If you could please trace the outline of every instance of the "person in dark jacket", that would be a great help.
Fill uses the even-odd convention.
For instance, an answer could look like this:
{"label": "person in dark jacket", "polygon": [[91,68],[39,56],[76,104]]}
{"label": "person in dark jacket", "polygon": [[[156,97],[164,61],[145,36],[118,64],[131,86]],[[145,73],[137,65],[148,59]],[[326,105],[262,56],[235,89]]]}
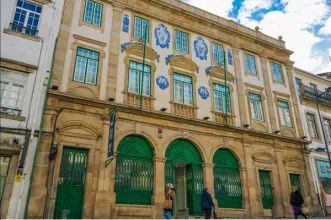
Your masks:
{"label": "person in dark jacket", "polygon": [[214,208],[214,202],[213,204],[212,198],[210,194],[209,192],[208,194],[207,188],[203,188],[202,194],[201,197],[201,208],[205,214],[205,219],[210,219],[211,217],[211,213],[213,206]]}
{"label": "person in dark jacket", "polygon": [[295,219],[299,218],[298,217],[298,215],[302,215],[305,219],[307,219],[306,215],[302,212],[301,208],[304,203],[304,200],[301,194],[297,188],[296,186],[292,186],[292,192],[290,198],[290,204],[292,205],[294,213]]}

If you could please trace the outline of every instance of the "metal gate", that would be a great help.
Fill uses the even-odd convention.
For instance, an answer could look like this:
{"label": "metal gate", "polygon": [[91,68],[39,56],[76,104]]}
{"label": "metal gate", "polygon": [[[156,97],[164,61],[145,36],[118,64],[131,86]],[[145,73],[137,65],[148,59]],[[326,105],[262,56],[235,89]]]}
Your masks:
{"label": "metal gate", "polygon": [[191,164],[187,166],[186,170],[186,174],[187,184],[186,183],[187,191],[187,205],[189,209],[189,214],[195,216],[201,216],[204,214],[201,210],[201,197],[203,185],[203,173],[202,166],[199,164]]}
{"label": "metal gate", "polygon": [[259,170],[260,187],[261,191],[261,196],[263,205],[263,209],[271,209],[273,205],[273,197],[272,186],[270,176],[270,171],[265,171]]}
{"label": "metal gate", "polygon": [[291,186],[296,186],[301,193],[302,193],[300,181],[300,175],[294,174],[290,174],[290,180]]}
{"label": "metal gate", "polygon": [[78,219],[82,218],[83,209],[84,191],[85,182],[86,176],[86,172],[88,161],[88,150],[64,147],[62,155],[57,193],[54,215],[53,218],[58,219],[62,218],[62,212],[67,210],[66,218],[71,219]]}
{"label": "metal gate", "polygon": [[242,194],[241,181],[239,167],[238,162],[235,156],[229,151],[225,149],[220,149],[216,151],[216,152],[213,158],[214,168],[213,170],[214,174],[214,182],[215,196],[218,202],[218,207],[223,208],[238,208],[238,209],[242,208]]}

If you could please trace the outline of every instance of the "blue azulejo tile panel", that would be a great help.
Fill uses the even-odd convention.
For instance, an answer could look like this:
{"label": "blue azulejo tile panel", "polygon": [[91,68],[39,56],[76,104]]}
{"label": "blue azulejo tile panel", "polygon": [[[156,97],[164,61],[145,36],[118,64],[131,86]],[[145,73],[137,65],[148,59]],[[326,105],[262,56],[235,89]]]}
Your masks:
{"label": "blue azulejo tile panel", "polygon": [[129,33],[129,27],[130,19],[128,14],[124,14],[123,17],[122,31],[126,33]]}
{"label": "blue azulejo tile panel", "polygon": [[170,33],[167,28],[164,24],[159,24],[155,29],[154,31],[156,40],[156,45],[162,48],[169,48],[170,41],[171,37],[170,38]]}
{"label": "blue azulejo tile panel", "polygon": [[208,48],[208,47],[203,38],[199,37],[194,41],[194,48],[196,55],[196,57],[202,60],[207,60]]}
{"label": "blue azulejo tile panel", "polygon": [[166,90],[169,86],[169,82],[167,78],[165,76],[161,75],[162,76],[158,76],[156,80],[156,82],[158,86],[161,90]]}
{"label": "blue azulejo tile panel", "polygon": [[199,94],[201,98],[206,100],[209,96],[209,93],[207,88],[203,86],[200,86],[198,90],[198,94]]}
{"label": "blue azulejo tile panel", "polygon": [[233,65],[233,59],[231,51],[231,49],[227,49],[227,53],[228,63],[229,65]]}

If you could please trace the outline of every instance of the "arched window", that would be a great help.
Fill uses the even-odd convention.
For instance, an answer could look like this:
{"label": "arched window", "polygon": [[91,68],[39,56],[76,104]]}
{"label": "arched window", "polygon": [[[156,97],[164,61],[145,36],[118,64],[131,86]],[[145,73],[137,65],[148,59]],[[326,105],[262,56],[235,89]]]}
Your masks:
{"label": "arched window", "polygon": [[142,137],[133,135],[129,135],[122,139],[119,144],[117,149],[118,155],[116,158],[115,183],[116,201],[117,204],[126,204],[147,205],[151,205],[151,203],[153,192],[153,179],[154,175],[153,156],[153,151],[149,143]]}
{"label": "arched window", "polygon": [[241,181],[239,167],[238,162],[235,156],[229,151],[225,149],[220,149],[216,151],[216,152],[213,158],[214,168],[214,182],[215,196],[218,201],[218,206],[221,208],[242,208],[242,194]]}

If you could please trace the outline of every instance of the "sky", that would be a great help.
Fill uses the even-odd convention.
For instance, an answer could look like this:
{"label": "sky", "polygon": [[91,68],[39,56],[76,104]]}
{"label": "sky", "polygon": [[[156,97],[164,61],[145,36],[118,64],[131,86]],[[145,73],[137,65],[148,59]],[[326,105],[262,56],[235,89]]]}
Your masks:
{"label": "sky", "polygon": [[286,48],[294,51],[290,58],[295,62],[294,66],[316,74],[326,72],[331,72],[331,0],[181,0],[185,2],[225,18],[230,19],[238,23],[253,29],[258,25],[261,32],[275,38],[282,36],[286,44]]}

